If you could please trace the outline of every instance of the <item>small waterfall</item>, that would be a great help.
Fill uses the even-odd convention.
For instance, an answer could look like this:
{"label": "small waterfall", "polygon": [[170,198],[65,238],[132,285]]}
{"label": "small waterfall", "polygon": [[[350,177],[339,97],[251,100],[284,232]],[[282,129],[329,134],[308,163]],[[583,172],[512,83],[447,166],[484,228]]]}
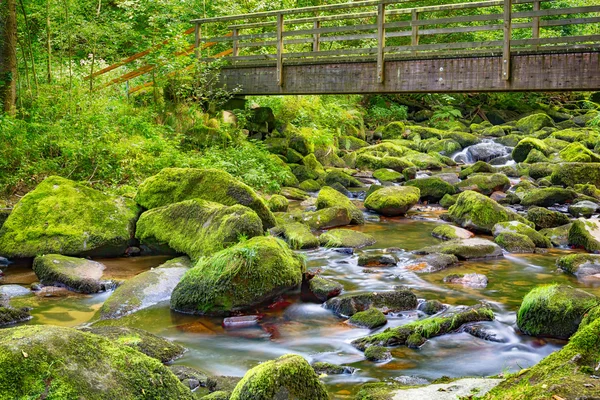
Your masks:
{"label": "small waterfall", "polygon": [[512,148],[503,145],[495,142],[491,139],[483,139],[482,142],[468,147],[457,153],[452,157],[454,161],[460,163],[471,164],[478,161],[482,161],[489,162],[495,165],[505,165],[511,162],[510,153],[511,155]]}

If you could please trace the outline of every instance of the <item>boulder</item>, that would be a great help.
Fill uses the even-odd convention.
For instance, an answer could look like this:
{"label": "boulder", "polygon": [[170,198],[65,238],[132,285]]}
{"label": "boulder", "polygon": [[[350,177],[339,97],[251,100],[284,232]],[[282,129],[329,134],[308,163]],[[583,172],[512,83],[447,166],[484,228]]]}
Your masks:
{"label": "boulder", "polygon": [[573,190],[554,187],[550,187],[546,188],[542,188],[529,190],[525,192],[521,200],[521,205],[526,206],[534,206],[549,207],[558,204],[562,204],[573,201],[577,197],[577,193]]}
{"label": "boulder", "polygon": [[559,152],[559,156],[563,161],[568,162],[593,162],[595,163],[600,162],[600,156],[590,150],[585,146],[579,142],[575,142],[570,144],[564,148]]}
{"label": "boulder", "polygon": [[348,225],[357,220],[350,214],[349,207],[339,206],[335,206],[322,209],[312,212],[307,212],[300,214],[294,216],[296,220],[306,225],[312,230],[327,229]]}
{"label": "boulder", "polygon": [[530,152],[535,149],[546,155],[550,154],[551,150],[542,140],[528,137],[519,141],[515,147],[512,152],[512,156],[515,162],[524,162],[527,158]]}
{"label": "boulder", "polygon": [[456,191],[455,187],[438,177],[433,176],[425,178],[411,180],[405,183],[405,186],[417,187],[420,191],[420,199],[426,201],[437,202],[446,195],[454,195]]}
{"label": "boulder", "polygon": [[478,161],[473,164],[462,169],[459,174],[459,179],[465,179],[469,176],[476,173],[492,173],[496,172],[495,168],[491,165],[486,162],[482,161]]}
{"label": "boulder", "polygon": [[3,397],[7,399],[21,399],[33,396],[51,399],[76,399],[83,398],[91,400],[114,399],[130,399],[139,398],[142,392],[144,398],[159,399],[175,398],[185,400],[193,399],[191,391],[180,383],[178,379],[161,362],[127,346],[100,336],[70,328],[44,325],[45,326],[26,326],[0,330],[0,352],[2,356],[2,368],[0,372],[0,379]]}
{"label": "boulder", "polygon": [[404,175],[401,173],[391,169],[382,168],[373,172],[373,177],[381,182],[400,182],[404,181]]}
{"label": "boulder", "polygon": [[438,313],[444,310],[446,307],[444,304],[437,300],[427,300],[419,304],[418,309],[420,311],[427,315],[433,315]]}
{"label": "boulder", "polygon": [[327,279],[317,276],[309,281],[309,288],[312,294],[320,301],[324,302],[331,298],[338,296],[343,290],[343,286],[339,283],[335,281]]}
{"label": "boulder", "polygon": [[241,205],[226,206],[218,203],[199,199],[192,199],[155,208],[143,213],[137,223],[136,236],[142,244],[159,253],[163,252],[181,254],[187,254],[191,259],[195,260],[237,243],[241,236],[249,238],[263,234],[263,226],[261,220],[255,212],[249,208]]}
{"label": "boulder", "polygon": [[434,228],[432,232],[432,236],[442,240],[467,239],[473,238],[475,235],[471,232],[465,229],[456,226],[445,224]]}
{"label": "boulder", "polygon": [[430,273],[439,271],[447,268],[457,263],[458,259],[455,255],[451,254],[435,253],[431,253],[417,259],[414,264],[406,266],[407,269],[413,271],[417,273]]}
{"label": "boulder", "polygon": [[319,238],[320,244],[326,247],[360,248],[372,245],[376,242],[373,236],[360,232],[347,229],[333,229],[322,234]]}
{"label": "boulder", "polygon": [[335,183],[339,183],[346,188],[355,187],[362,187],[365,185],[355,178],[339,170],[332,170],[327,172],[324,179],[327,185],[331,185]]}
{"label": "boulder", "polygon": [[530,291],[524,298],[517,315],[517,325],[521,331],[529,335],[567,339],[576,332],[586,312],[598,304],[599,300],[593,295],[582,290],[565,285],[552,284],[539,286]]}
{"label": "boulder", "polygon": [[228,206],[241,205],[252,209],[260,217],[264,229],[269,229],[275,225],[275,219],[265,202],[253,189],[233,177],[225,171],[213,169],[179,168],[166,168],[157,174],[147,179],[140,185],[135,199],[137,203],[147,209],[161,207],[191,199],[200,199],[218,203]]}
{"label": "boulder", "polygon": [[538,232],[534,229],[527,225],[518,221],[507,221],[498,223],[494,226],[492,230],[492,234],[496,237],[503,233],[510,232],[519,234],[528,237],[535,245],[535,247],[546,248],[552,247],[550,240],[546,237]]}
{"label": "boulder", "polygon": [[387,267],[396,266],[398,260],[393,254],[385,253],[378,251],[375,252],[369,251],[360,254],[357,262],[359,266],[368,267]]}
{"label": "boulder", "polygon": [[347,197],[331,187],[323,187],[320,191],[318,195],[316,204],[317,210],[320,210],[332,207],[343,207],[347,209],[351,217],[351,223],[359,225],[364,223],[364,217],[362,211]]}
{"label": "boulder", "polygon": [[399,121],[389,123],[383,130],[382,133],[382,139],[386,140],[393,139],[402,139],[405,133],[406,127],[404,123]]}
{"label": "boulder", "polygon": [[369,347],[365,349],[365,358],[370,361],[378,362],[389,361],[392,357],[391,352],[386,347],[374,345]]}
{"label": "boulder", "polygon": [[171,306],[174,310],[190,314],[226,315],[232,312],[249,309],[271,300],[285,291],[295,287],[301,283],[304,264],[282,240],[272,237],[261,236],[253,238],[226,249],[211,256],[200,259],[198,263],[185,274],[173,292],[171,299]]}
{"label": "boulder", "polygon": [[54,286],[63,286],[73,291],[87,294],[96,293],[110,289],[114,284],[109,281],[102,280],[103,273],[105,269],[104,265],[98,262],[85,259],[71,257],[54,254],[36,257],[33,264],[33,269],[40,282],[45,285]]}
{"label": "boulder", "polygon": [[269,208],[272,212],[284,212],[288,211],[289,203],[288,199],[283,196],[279,195],[273,195],[268,201],[267,203]]}
{"label": "boulder", "polygon": [[173,291],[185,273],[191,266],[191,262],[188,257],[181,257],[169,261],[156,268],[143,272],[128,280],[118,287],[104,303],[99,311],[99,315],[100,319],[116,319],[162,302],[169,301]]}
{"label": "boulder", "polygon": [[19,309],[14,307],[10,306],[9,302],[9,298],[7,295],[0,293],[0,327],[4,327],[26,321],[32,318],[30,314],[28,309],[24,308]]}
{"label": "boulder", "polygon": [[386,311],[397,312],[411,310],[415,309],[418,305],[417,298],[410,290],[404,287],[398,287],[392,291],[357,293],[345,294],[328,300],[324,305],[326,309],[330,309],[337,315],[346,317],[350,317],[358,312],[366,310],[373,307]]}
{"label": "boulder", "polygon": [[471,175],[466,179],[455,185],[460,192],[469,190],[478,192],[486,195],[490,195],[494,192],[499,191],[504,192],[510,188],[510,180],[503,174],[498,173],[492,174],[487,174],[480,173]]}
{"label": "boulder", "polygon": [[265,400],[296,399],[329,400],[325,386],[319,380],[315,372],[307,361],[300,356],[289,354],[274,360],[262,363],[248,371],[232,392],[230,400]]}
{"label": "boulder", "polygon": [[546,114],[542,113],[538,113],[527,116],[521,119],[516,122],[516,128],[522,132],[526,134],[531,134],[542,129],[546,127],[555,127],[554,120]]}
{"label": "boulder", "polygon": [[319,247],[319,239],[314,235],[312,233],[310,229],[307,225],[297,222],[292,222],[277,226],[270,230],[271,234],[282,237],[292,249],[307,249]]}
{"label": "boulder", "polygon": [[600,188],[600,163],[562,163],[557,165],[551,175],[551,180],[553,184],[572,187],[578,184],[592,184]]}
{"label": "boulder", "polygon": [[548,238],[554,246],[559,247],[566,247],[570,244],[568,238],[570,227],[571,229],[572,224],[567,224],[554,228],[548,228],[540,230],[539,232]]}
{"label": "boulder", "polygon": [[594,202],[587,200],[583,200],[569,206],[568,208],[569,214],[576,218],[580,217],[589,218],[597,211],[600,206]]}
{"label": "boulder", "polygon": [[298,187],[303,191],[308,192],[316,192],[320,190],[321,188],[321,183],[320,185],[317,181],[310,179],[309,179],[300,183]]}
{"label": "boulder", "polygon": [[465,191],[459,195],[455,204],[448,209],[448,217],[457,224],[466,229],[484,233],[491,233],[494,225],[500,222],[511,221],[519,221],[531,226],[534,225],[522,217],[515,212],[502,206],[496,202],[481,194],[471,191]]}
{"label": "boulder", "polygon": [[406,214],[408,210],[418,202],[420,195],[419,189],[415,187],[406,187],[393,186],[389,187],[385,187],[370,194],[365,201],[365,207],[385,216],[397,216]]}
{"label": "boulder", "polygon": [[375,308],[370,308],[370,309],[356,313],[349,318],[349,323],[353,325],[370,329],[374,329],[384,325],[387,323],[387,319],[385,315],[379,310]]}
{"label": "boulder", "polygon": [[298,200],[303,201],[309,199],[311,196],[307,193],[304,190],[292,187],[282,187],[280,192],[282,196],[283,196],[288,199],[293,200]]}
{"label": "boulder", "polygon": [[473,238],[471,239],[465,239],[453,240],[441,243],[437,245],[429,246],[415,252],[417,254],[430,254],[434,253],[451,254],[463,260],[478,259],[501,257],[503,254],[501,248],[496,244],[486,239],[478,238]]}
{"label": "boulder", "polygon": [[311,366],[319,376],[323,374],[328,375],[353,374],[356,369],[352,367],[344,366],[337,365],[326,362],[314,362]]}
{"label": "boulder", "polygon": [[[493,143],[485,142],[487,143],[482,143],[471,146],[466,149],[469,161],[474,162],[480,161],[489,162],[490,160],[510,154],[509,148],[501,144],[492,142]],[[502,136],[504,135],[504,131],[502,129]]]}
{"label": "boulder", "polygon": [[597,277],[600,278],[600,255],[580,254],[574,254],[565,256],[558,259],[557,264],[562,270],[579,278]]}
{"label": "boulder", "polygon": [[454,274],[448,275],[444,277],[443,282],[453,284],[458,284],[469,287],[474,288],[485,288],[488,283],[488,279],[485,275],[474,273],[468,274]]}
{"label": "boulder", "polygon": [[589,252],[595,252],[600,251],[600,220],[584,219],[578,219],[572,223],[568,233],[568,241],[569,245],[583,248]]}
{"label": "boulder", "polygon": [[507,251],[511,253],[533,253],[535,250],[535,244],[528,236],[514,232],[507,231],[498,234],[495,238],[495,243],[502,247]]}
{"label": "boulder", "polygon": [[53,253],[75,256],[120,256],[124,254],[133,236],[135,224],[139,211],[134,202],[125,198],[107,195],[83,185],[64,178],[53,176],[46,179],[21,199],[0,229],[0,255],[10,258],[24,258]]}
{"label": "boulder", "polygon": [[540,229],[553,228],[568,224],[570,221],[568,216],[564,214],[557,211],[548,210],[547,208],[539,207],[530,207],[527,212],[527,219],[535,224],[536,229]]}

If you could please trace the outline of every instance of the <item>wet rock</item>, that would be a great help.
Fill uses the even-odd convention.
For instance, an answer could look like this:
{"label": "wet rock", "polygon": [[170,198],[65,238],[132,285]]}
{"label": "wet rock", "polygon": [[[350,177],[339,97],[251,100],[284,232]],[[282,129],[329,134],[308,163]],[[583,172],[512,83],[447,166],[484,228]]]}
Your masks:
{"label": "wet rock", "polygon": [[347,229],[333,229],[322,234],[319,238],[320,244],[326,247],[359,248],[372,245],[376,242],[373,236],[360,232]]}
{"label": "wet rock", "polygon": [[40,392],[40,382],[47,380],[53,384],[48,387],[48,396],[54,398],[66,398],[75,393],[76,397],[85,394],[85,398],[111,399],[138,398],[142,392],[146,398],[175,398],[185,400],[192,400],[192,393],[170,371],[157,360],[119,343],[100,336],[70,328],[46,325],[42,326],[26,326],[0,330],[0,352],[3,356],[3,367],[0,373],[0,379],[3,383],[2,392],[4,397],[14,399],[22,398]]}
{"label": "wet rock", "polygon": [[[498,143],[492,142],[485,142],[468,147],[466,150],[467,155],[470,162],[483,161],[487,162],[493,159],[504,156],[510,153],[510,149],[503,145]],[[502,129],[502,136],[504,136],[504,132]]]}
{"label": "wet rock", "polygon": [[235,311],[248,309],[270,300],[301,283],[304,264],[282,240],[272,237],[262,236],[253,238],[217,253],[211,257],[201,259],[195,267],[186,272],[171,296],[171,306],[174,310],[186,313],[216,315],[226,315]]}
{"label": "wet rock", "polygon": [[396,257],[392,254],[387,253],[383,253],[378,251],[379,252],[364,252],[359,255],[358,262],[358,266],[369,267],[389,267],[396,266],[398,261]]}
{"label": "wet rock", "polygon": [[574,221],[569,229],[568,238],[569,245],[581,247],[590,252],[600,251],[600,220],[588,219],[579,219]]}
{"label": "wet rock", "polygon": [[437,178],[438,178],[452,185],[454,185],[461,181],[456,173],[439,173],[433,176]]}
{"label": "wet rock", "polygon": [[365,356],[367,360],[372,361],[378,362],[387,361],[392,358],[391,352],[387,348],[380,346],[373,345],[365,349]]}
{"label": "wet rock", "polygon": [[557,165],[551,176],[551,180],[554,184],[559,185],[573,187],[578,184],[592,184],[600,188],[600,163],[562,163]]}
{"label": "wet rock", "polygon": [[487,287],[488,282],[488,278],[484,275],[475,273],[469,274],[454,274],[444,277],[443,282],[453,284],[458,284],[469,287],[474,288],[483,288]]}
{"label": "wet rock", "polygon": [[383,313],[379,310],[375,308],[372,308],[367,310],[356,313],[350,317],[349,322],[353,325],[370,329],[374,329],[381,326],[385,325],[387,323],[387,319]]}
{"label": "wet rock", "polygon": [[339,170],[334,169],[327,172],[324,178],[327,185],[331,185],[335,183],[339,183],[346,188],[355,187],[362,187],[365,185],[355,178]]}
{"label": "wet rock", "polygon": [[348,197],[329,187],[323,187],[319,193],[316,204],[317,210],[327,209],[333,207],[341,207],[346,208],[348,213],[351,217],[351,223],[359,225],[364,223],[364,217],[362,212]]}
{"label": "wet rock", "polygon": [[445,195],[439,202],[440,205],[445,208],[448,208],[455,204],[457,199],[459,195],[455,195],[451,196],[449,195]]}
{"label": "wet rock", "polygon": [[309,285],[309,289],[315,296],[320,301],[324,302],[331,298],[338,296],[343,290],[343,286],[339,283],[335,281],[317,276],[310,280]]}
{"label": "wet rock", "polygon": [[474,174],[470,176],[456,185],[457,189],[462,192],[467,191],[474,191],[486,195],[490,195],[494,192],[499,191],[504,192],[510,188],[510,180],[503,174],[493,173],[495,174]]}
{"label": "wet rock", "polygon": [[585,200],[569,206],[568,209],[569,214],[576,218],[582,217],[586,218],[590,218],[593,214],[597,212],[599,205],[591,201]]}
{"label": "wet rock", "polygon": [[524,206],[534,206],[549,207],[555,204],[562,204],[573,201],[577,197],[577,193],[572,190],[553,187],[548,188],[543,188],[530,190],[525,193],[521,200],[521,204]]}
{"label": "wet rock", "polygon": [[432,232],[432,236],[442,240],[467,239],[471,238],[475,236],[472,232],[462,228],[447,224],[437,226]]}
{"label": "wet rock", "polygon": [[347,197],[351,197],[352,196],[352,192],[351,192],[342,185],[341,184],[337,182],[326,186],[334,189],[338,192]]}
{"label": "wet rock", "polygon": [[139,211],[133,200],[107,195],[81,184],[59,177],[52,176],[46,179],[21,199],[0,230],[0,254],[9,258],[27,258],[45,254],[57,253],[66,255],[95,256],[119,256],[123,255],[133,237],[134,227]]}
{"label": "wet rock", "polygon": [[525,161],[530,152],[534,149],[539,151],[545,155],[550,154],[551,150],[542,140],[534,138],[528,137],[527,138],[520,140],[513,150],[512,153],[513,160],[519,163]]}
{"label": "wet rock", "polygon": [[232,394],[228,391],[215,391],[205,396],[201,397],[201,400],[230,400],[230,395]]}
{"label": "wet rock", "polygon": [[321,374],[330,375],[353,374],[356,369],[352,367],[345,366],[341,366],[325,362],[316,362],[312,364],[312,367],[318,375],[323,375]]}
{"label": "wet rock", "polygon": [[283,225],[279,225],[271,229],[270,231],[272,235],[282,237],[292,249],[310,249],[319,247],[319,239],[314,235],[312,233],[309,227],[299,222],[291,222]]}
{"label": "wet rock", "polygon": [[496,244],[488,240],[479,238],[471,238],[473,239],[452,240],[436,245],[424,248],[415,252],[417,254],[430,254],[435,253],[450,254],[464,260],[502,257],[502,249]]}
{"label": "wet rock", "polygon": [[448,267],[457,263],[458,259],[455,255],[449,254],[436,253],[432,253],[424,256],[416,260],[415,264],[408,265],[406,268],[415,272],[420,273],[430,273],[439,271],[448,268]]}
{"label": "wet rock", "polygon": [[0,293],[0,327],[8,326],[11,325],[26,321],[32,318],[30,314],[28,309],[24,308],[18,309],[10,306],[9,302],[9,298],[7,295]]}
{"label": "wet rock", "polygon": [[94,327],[84,330],[86,331],[106,338],[112,342],[122,345],[128,346],[148,356],[156,359],[163,363],[168,363],[182,356],[185,350],[183,347],[170,341],[152,334],[141,329],[127,327],[107,326],[102,326],[98,327]]}
{"label": "wet rock", "polygon": [[429,380],[415,376],[400,376],[398,377],[393,377],[394,381],[401,385],[406,386],[418,386],[425,385],[429,384]]}
{"label": "wet rock", "polygon": [[[400,400],[420,400],[424,399],[447,400],[453,400],[465,398],[471,398],[475,395],[478,396],[483,396],[493,388],[501,383],[502,379],[476,378],[464,378],[447,383],[442,383],[434,384],[418,388],[406,389],[408,388],[390,388],[386,390],[389,399]],[[370,396],[370,393],[383,393],[380,387],[378,390],[368,384],[363,386],[359,395],[365,394],[365,396]],[[358,397],[362,399],[367,399],[370,397]]]}
{"label": "wet rock", "polygon": [[31,294],[30,290],[20,285],[12,284],[8,284],[6,285],[0,285],[0,296],[5,296],[9,299],[16,297],[26,296]]}
{"label": "wet rock", "polygon": [[354,249],[352,248],[334,248],[333,251],[338,253],[350,255],[354,254]]}
{"label": "wet rock", "polygon": [[80,296],[82,295],[68,289],[64,287],[52,286],[44,286],[39,288],[34,292],[36,296],[42,298],[64,298],[69,297]]}
{"label": "wet rock", "polygon": [[522,132],[526,134],[530,134],[540,130],[546,127],[555,127],[554,120],[546,114],[542,113],[538,113],[527,116],[521,119],[516,122],[516,128]]}
{"label": "wet rock", "polygon": [[299,189],[300,189],[305,192],[316,192],[320,190],[321,188],[321,183],[320,185],[317,181],[310,179],[304,181],[299,184]]}
{"label": "wet rock", "polygon": [[236,386],[231,395],[231,400],[275,400],[285,398],[291,398],[319,400],[328,400],[329,398],[324,384],[320,382],[317,375],[311,366],[301,356],[288,354],[274,360],[262,363],[248,371],[244,377]]}
{"label": "wet rock", "polygon": [[282,196],[283,196],[288,199],[293,200],[297,200],[301,201],[306,200],[310,198],[310,195],[303,190],[297,188],[291,187],[283,187],[280,192]]}
{"label": "wet rock", "polygon": [[580,254],[571,254],[573,255],[564,256],[557,260],[557,264],[562,270],[575,276],[578,278],[582,279],[590,277],[595,277],[600,278],[600,255]]}
{"label": "wet rock", "polygon": [[517,325],[521,331],[532,336],[545,336],[566,339],[576,332],[586,312],[599,303],[598,298],[582,290],[565,285],[552,284],[536,287],[525,296],[517,315]]}
{"label": "wet rock", "polygon": [[477,173],[492,173],[497,172],[492,165],[482,161],[478,161],[473,164],[469,166],[465,167],[460,171],[459,176],[460,179],[466,179],[471,175]]}
{"label": "wet rock", "polygon": [[[228,400],[231,393],[237,385],[242,379],[240,377],[226,376],[210,376],[207,380],[207,387],[212,394],[226,392]],[[214,400],[220,400],[220,396],[212,399]]]}
{"label": "wet rock", "polygon": [[419,189],[414,187],[407,187],[394,186],[390,187],[385,187],[370,194],[365,201],[365,207],[385,216],[398,216],[403,215],[414,205],[418,202],[420,195]]}
{"label": "wet rock", "polygon": [[502,247],[507,251],[511,253],[533,253],[536,247],[535,244],[528,236],[514,232],[507,231],[499,234],[495,237],[495,243]]}
{"label": "wet rock", "polygon": [[422,178],[411,180],[405,183],[405,186],[410,186],[419,188],[420,192],[420,198],[422,201],[437,202],[447,194],[453,196],[456,192],[454,186],[443,180],[434,176],[432,177]]}
{"label": "wet rock", "polygon": [[507,341],[503,338],[499,338],[495,333],[488,331],[486,327],[482,325],[478,324],[471,324],[463,326],[462,331],[480,339],[488,341],[502,343]]}
{"label": "wet rock", "polygon": [[225,318],[222,323],[222,326],[227,329],[241,329],[249,327],[257,326],[261,318],[260,316],[256,315],[250,315],[246,316],[237,316]]}
{"label": "wet rock", "polygon": [[518,221],[509,221],[503,222],[497,224],[493,226],[492,232],[495,237],[503,233],[511,232],[526,236],[533,242],[536,247],[544,248],[548,248],[552,247],[550,240],[546,237],[538,232],[534,229],[527,225]]}
{"label": "wet rock", "polygon": [[173,291],[186,271],[191,267],[191,261],[186,257],[181,257],[169,261],[156,268],[143,272],[128,280],[117,288],[109,298],[104,303],[98,312],[101,319],[115,319],[154,305],[169,300]]}
{"label": "wet rock", "polygon": [[373,307],[392,312],[411,310],[417,308],[417,298],[411,291],[403,287],[399,287],[392,291],[359,293],[345,294],[331,299],[326,302],[324,307],[333,311],[336,315],[350,317],[356,313]]}
{"label": "wet rock", "polygon": [[446,308],[443,303],[437,300],[428,300],[419,304],[418,309],[420,311],[428,315],[433,315],[438,313],[442,311]]}
{"label": "wet rock", "polygon": [[572,224],[568,224],[553,228],[548,228],[540,230],[540,233],[547,237],[555,247],[566,247],[570,244],[568,238],[570,227],[571,229]]}
{"label": "wet rock", "polygon": [[540,229],[553,228],[568,224],[570,221],[568,216],[564,214],[557,211],[548,210],[547,208],[539,207],[530,207],[527,212],[527,219],[535,224],[536,229]]}
{"label": "wet rock", "polygon": [[41,283],[45,285],[56,286],[64,286],[76,292],[85,294],[96,293],[110,289],[113,285],[111,281],[102,280],[103,272],[106,267],[101,263],[85,259],[63,256],[55,254],[36,257],[33,264],[33,269]]}
{"label": "wet rock", "polygon": [[179,380],[184,386],[189,387],[192,391],[200,387],[206,387],[208,378],[207,374],[196,369],[189,367],[181,365],[172,365],[168,367],[171,371]]}
{"label": "wet rock", "polygon": [[353,220],[348,208],[341,206],[334,206],[311,212],[306,212],[301,214],[296,217],[297,221],[306,225],[313,230],[326,229],[349,225]]}
{"label": "wet rock", "polygon": [[381,182],[400,182],[404,181],[404,176],[402,173],[395,171],[391,169],[382,168],[377,170],[373,172],[373,177]]}
{"label": "wet rock", "polygon": [[0,266],[7,266],[11,263],[10,262],[7,258],[3,257],[0,257]]}
{"label": "wet rock", "polygon": [[273,195],[268,201],[267,203],[269,207],[270,210],[274,212],[285,212],[287,211],[289,206],[289,202],[284,196],[278,195]]}

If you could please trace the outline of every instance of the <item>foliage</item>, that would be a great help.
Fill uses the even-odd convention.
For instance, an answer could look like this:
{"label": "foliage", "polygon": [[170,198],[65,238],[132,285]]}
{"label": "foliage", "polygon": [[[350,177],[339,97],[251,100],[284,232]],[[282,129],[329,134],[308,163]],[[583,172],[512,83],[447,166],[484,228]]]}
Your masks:
{"label": "foliage", "polygon": [[407,107],[398,104],[386,97],[380,95],[371,97],[367,110],[367,114],[365,118],[369,126],[374,127],[386,124],[393,121],[397,121],[406,120],[408,116],[407,111]]}

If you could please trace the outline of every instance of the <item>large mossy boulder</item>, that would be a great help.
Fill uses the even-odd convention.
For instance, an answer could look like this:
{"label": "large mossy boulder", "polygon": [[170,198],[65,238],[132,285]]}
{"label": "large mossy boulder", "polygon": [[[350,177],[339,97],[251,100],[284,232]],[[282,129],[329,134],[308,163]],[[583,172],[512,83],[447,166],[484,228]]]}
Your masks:
{"label": "large mossy boulder", "polygon": [[492,193],[497,191],[504,192],[510,188],[510,181],[505,175],[500,173],[488,174],[480,173],[482,174],[475,174],[471,175],[466,179],[456,184],[456,188],[460,191],[464,191],[469,190],[478,192],[487,195],[491,195]]}
{"label": "large mossy boulder", "polygon": [[62,286],[79,293],[91,294],[106,290],[111,286],[111,282],[102,280],[103,273],[106,267],[101,263],[90,260],[59,255],[57,254],[50,254],[36,257],[33,264],[33,269],[37,277],[42,284],[49,286]]}
{"label": "large mossy boulder", "polygon": [[163,251],[187,254],[191,259],[196,260],[200,257],[212,254],[236,243],[243,237],[247,238],[262,235],[263,227],[261,220],[254,211],[247,207],[240,205],[227,206],[214,202],[198,199],[192,199],[152,209],[143,213],[137,223],[136,236],[142,244],[159,253]]}
{"label": "large mossy boulder", "polygon": [[552,183],[559,185],[573,187],[578,184],[592,184],[600,188],[600,163],[563,163],[558,165],[557,165],[552,173],[551,178]]}
{"label": "large mossy boulder", "polygon": [[275,236],[282,237],[291,248],[296,250],[303,249],[319,248],[319,239],[313,234],[308,226],[299,222],[289,222],[271,229],[270,232]]}
{"label": "large mossy boulder", "polygon": [[420,190],[416,187],[406,186],[408,187],[393,186],[389,187],[385,187],[370,194],[366,199],[364,203],[365,207],[378,213],[385,216],[396,216],[405,215],[411,207],[415,205],[419,201],[420,195]]}
{"label": "large mossy boulder", "polygon": [[341,295],[328,300],[323,307],[329,309],[338,316],[349,317],[359,312],[367,310],[371,308],[377,308],[386,311],[396,312],[416,309],[418,302],[415,294],[405,287],[397,287],[392,291],[369,292],[363,293],[350,293]]}
{"label": "large mossy boulder", "polygon": [[520,330],[529,335],[567,339],[576,332],[585,314],[600,302],[597,297],[580,289],[565,285],[552,284],[548,285],[538,286],[526,295],[517,314],[517,324]]}
{"label": "large mossy boulder", "polygon": [[475,236],[473,233],[465,229],[455,226],[448,224],[440,225],[433,229],[432,236],[445,241],[457,239],[469,239]]}
{"label": "large mossy boulder", "polygon": [[0,255],[10,258],[26,258],[53,253],[74,256],[119,256],[124,254],[133,236],[139,210],[133,201],[125,198],[107,195],[86,186],[64,178],[53,176],[46,179],[19,201],[0,230]]}
{"label": "large mossy boulder", "polygon": [[540,130],[546,127],[555,127],[554,122],[551,117],[543,113],[538,113],[527,116],[521,119],[516,122],[516,128],[520,131],[526,134],[531,134]]}
{"label": "large mossy boulder", "polygon": [[452,221],[466,229],[473,230],[485,233],[491,233],[494,225],[500,222],[511,221],[519,221],[531,226],[533,226],[532,222],[527,221],[515,212],[504,207],[493,200],[479,193],[471,191],[465,191],[459,195],[455,204],[449,208],[448,216]]}
{"label": "large mossy boulder", "polygon": [[551,150],[542,140],[534,138],[528,137],[523,139],[517,144],[513,150],[512,155],[514,161],[519,162],[524,162],[527,158],[530,152],[535,149],[546,155],[550,154]]}
{"label": "large mossy boulder", "polygon": [[527,212],[527,219],[535,224],[536,229],[542,229],[553,228],[565,225],[569,223],[570,221],[569,217],[566,215],[557,211],[553,211],[543,207],[530,207]]}
{"label": "large mossy boulder", "polygon": [[360,232],[347,229],[333,229],[322,234],[319,238],[321,245],[326,247],[341,248],[360,248],[374,244],[375,240],[373,236]]}
{"label": "large mossy boulder", "polygon": [[141,273],[123,283],[112,294],[104,303],[99,311],[99,315],[100,319],[116,319],[163,302],[169,301],[172,293],[184,274],[191,266],[191,262],[188,257],[180,257],[166,262],[158,267]]}
{"label": "large mossy boulder", "polygon": [[282,240],[272,237],[261,236],[253,238],[224,250],[209,257],[202,258],[191,270],[187,271],[173,292],[171,299],[171,307],[175,310],[185,313],[215,315],[226,315],[236,311],[248,309],[266,302],[301,283],[304,269],[304,264]]}
{"label": "large mossy boulder", "polygon": [[495,236],[495,243],[497,244],[507,251],[511,253],[534,253],[536,245],[528,236],[518,233],[511,231],[505,231]]}
{"label": "large mossy boulder", "polygon": [[320,210],[332,207],[342,207],[347,209],[351,217],[351,223],[359,225],[364,223],[364,217],[362,212],[347,196],[328,186],[322,188],[319,192],[316,203],[317,210]]}
{"label": "large mossy boulder", "polygon": [[349,175],[342,171],[333,169],[327,172],[324,178],[326,185],[332,185],[338,183],[346,188],[355,187],[362,187],[365,185],[357,179]]}
{"label": "large mossy boulder", "polygon": [[494,167],[486,162],[482,161],[478,161],[473,164],[462,169],[459,174],[459,179],[465,179],[469,176],[476,173],[494,173],[495,171]]}
{"label": "large mossy boulder", "polygon": [[297,355],[288,354],[277,359],[262,363],[248,371],[232,392],[230,400],[281,400],[285,399],[294,400],[328,400],[329,398],[324,384],[320,382],[318,377],[313,369],[305,359]]}
{"label": "large mossy boulder", "polygon": [[585,146],[577,141],[576,143],[572,143],[567,146],[560,151],[559,155],[562,160],[566,162],[600,162],[600,156],[590,150]]}
{"label": "large mossy boulder", "polygon": [[595,252],[600,251],[600,221],[590,219],[588,220],[581,218],[573,222],[568,232],[568,244],[572,246],[583,248],[589,252]]}
{"label": "large mossy boulder", "polygon": [[549,207],[558,204],[562,204],[573,201],[577,197],[577,193],[573,190],[554,187],[549,187],[547,188],[533,189],[525,192],[521,200],[521,205],[526,206],[534,206]]}
{"label": "large mossy boulder", "polygon": [[600,277],[600,255],[594,254],[573,254],[564,256],[557,260],[557,264],[562,270],[579,278],[596,277]]}
{"label": "large mossy boulder", "polygon": [[552,247],[550,240],[546,237],[538,232],[530,226],[518,221],[507,221],[505,222],[501,222],[497,224],[493,227],[492,232],[495,237],[503,233],[510,232],[526,236],[534,243],[536,247],[544,248],[548,248]]}
{"label": "large mossy boulder", "polygon": [[436,176],[411,180],[405,183],[405,186],[411,186],[419,188],[420,192],[420,199],[427,201],[437,202],[446,195],[454,195],[456,191],[455,187],[447,182]]}
{"label": "large mossy boulder", "polygon": [[344,226],[351,224],[354,220],[348,208],[341,206],[334,206],[310,212],[307,212],[295,215],[296,220],[306,225],[313,230],[327,229]]}
{"label": "large mossy boulder", "polygon": [[242,205],[252,209],[260,217],[264,229],[269,229],[275,225],[275,219],[265,202],[253,189],[233,177],[225,171],[213,169],[179,168],[166,168],[157,174],[145,180],[139,187],[135,200],[146,209],[161,207],[191,199],[201,199],[219,203],[227,206]]}
{"label": "large mossy boulder", "polygon": [[501,257],[503,254],[501,249],[497,244],[486,239],[478,238],[473,238],[469,239],[459,239],[447,241],[439,244],[423,248],[415,252],[417,254],[437,254],[437,253],[453,255],[462,260],[492,258]]}
{"label": "large mossy boulder", "polygon": [[71,400],[140,399],[193,399],[192,393],[159,361],[129,347],[96,335],[65,327],[47,326],[25,326],[0,330],[0,399],[18,399],[37,398]]}

